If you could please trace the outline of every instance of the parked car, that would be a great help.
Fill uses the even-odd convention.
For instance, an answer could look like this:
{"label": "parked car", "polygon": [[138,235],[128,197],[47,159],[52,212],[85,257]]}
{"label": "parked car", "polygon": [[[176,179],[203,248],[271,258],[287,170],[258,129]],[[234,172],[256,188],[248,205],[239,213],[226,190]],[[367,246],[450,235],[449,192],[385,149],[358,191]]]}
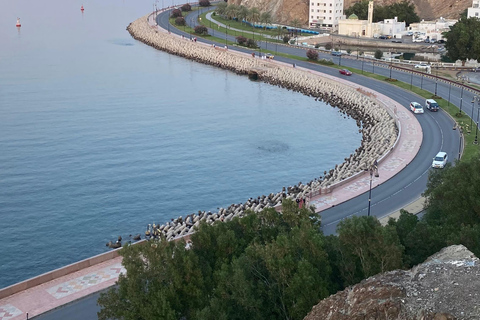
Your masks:
{"label": "parked car", "polygon": [[411,102],[410,105],[410,110],[416,114],[423,114],[424,112],[424,110],[421,104],[417,102]]}
{"label": "parked car", "polygon": [[437,112],[439,110],[439,106],[437,102],[433,99],[426,99],[425,105],[426,109],[430,110],[431,111]]}
{"label": "parked car", "polygon": [[421,64],[417,64],[413,67],[416,69],[427,70],[429,67],[430,69],[430,65],[425,63],[419,63]]}
{"label": "parked car", "polygon": [[273,55],[270,53],[266,53],[266,58],[269,59],[274,59],[274,55]]}
{"label": "parked car", "polygon": [[433,158],[432,167],[435,168],[444,168],[447,163],[448,159],[448,156],[446,152],[438,152],[436,156]]}
{"label": "parked car", "polygon": [[343,75],[351,76],[352,74],[352,72],[347,69],[343,69],[339,70],[339,73]]}
{"label": "parked car", "polygon": [[393,42],[391,43],[402,43],[402,40],[397,39],[395,39],[391,41]]}
{"label": "parked car", "polygon": [[387,39],[387,36],[386,35],[383,35],[379,36],[379,39]]}
{"label": "parked car", "polygon": [[333,51],[330,53],[334,56],[340,56],[343,54],[339,51]]}

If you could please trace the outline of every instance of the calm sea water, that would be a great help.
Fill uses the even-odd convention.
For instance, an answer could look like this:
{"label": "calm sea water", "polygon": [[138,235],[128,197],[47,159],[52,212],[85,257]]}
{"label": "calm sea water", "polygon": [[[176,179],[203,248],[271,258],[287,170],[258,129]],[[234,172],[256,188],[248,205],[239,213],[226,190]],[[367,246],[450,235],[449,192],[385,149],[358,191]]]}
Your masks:
{"label": "calm sea water", "polygon": [[[162,223],[178,216],[246,201],[250,197],[281,191],[281,187],[311,180],[341,161],[359,146],[361,138],[353,121],[344,118],[332,108],[307,97],[157,51],[133,40],[125,29],[128,24],[151,10],[154,2],[143,0],[108,0],[96,1],[52,0],[48,1],[0,0],[0,239],[0,288],[108,250],[104,243],[121,235],[143,232],[148,223]],[[18,31],[15,25],[17,16],[21,18],[22,27]],[[86,12],[79,12],[83,3]]]}

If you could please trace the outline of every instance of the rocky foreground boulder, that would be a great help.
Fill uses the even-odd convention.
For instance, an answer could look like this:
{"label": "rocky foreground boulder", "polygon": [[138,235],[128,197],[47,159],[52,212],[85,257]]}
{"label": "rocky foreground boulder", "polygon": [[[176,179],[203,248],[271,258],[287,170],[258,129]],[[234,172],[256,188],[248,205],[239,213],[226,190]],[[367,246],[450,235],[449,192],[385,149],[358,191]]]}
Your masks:
{"label": "rocky foreground boulder", "polygon": [[374,276],[363,281],[323,300],[303,319],[305,320],[427,320],[480,319],[480,266],[479,259],[471,252],[462,245],[454,245],[443,249],[436,254],[430,257],[423,263],[414,267],[410,271],[398,270]]}

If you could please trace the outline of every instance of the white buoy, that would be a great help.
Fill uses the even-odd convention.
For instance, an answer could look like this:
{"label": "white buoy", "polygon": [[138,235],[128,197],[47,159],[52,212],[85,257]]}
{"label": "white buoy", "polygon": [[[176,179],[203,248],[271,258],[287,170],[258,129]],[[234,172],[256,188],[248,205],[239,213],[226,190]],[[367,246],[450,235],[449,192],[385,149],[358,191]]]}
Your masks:
{"label": "white buoy", "polygon": [[17,17],[17,20],[16,27],[21,27],[20,18]]}

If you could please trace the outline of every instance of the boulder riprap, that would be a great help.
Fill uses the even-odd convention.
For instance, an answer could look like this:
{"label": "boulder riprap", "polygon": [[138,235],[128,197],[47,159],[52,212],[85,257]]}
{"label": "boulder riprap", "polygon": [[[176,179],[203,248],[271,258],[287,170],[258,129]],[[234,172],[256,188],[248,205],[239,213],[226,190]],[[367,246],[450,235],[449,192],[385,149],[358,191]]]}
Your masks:
{"label": "boulder riprap", "polygon": [[127,29],[135,39],[160,50],[202,63],[233,71],[238,74],[246,75],[254,70],[259,80],[290,90],[302,93],[322,101],[336,108],[347,117],[353,118],[356,122],[362,135],[361,145],[344,162],[320,176],[305,184],[301,183],[295,186],[288,187],[286,191],[250,199],[243,204],[233,204],[227,208],[220,208],[218,213],[214,213],[201,211],[197,214],[188,215],[186,219],[174,219],[170,222],[149,231],[154,236],[165,235],[169,240],[193,232],[194,227],[202,221],[213,223],[217,221],[228,221],[237,216],[241,217],[247,209],[257,212],[267,207],[279,207],[283,198],[299,199],[307,196],[314,191],[327,190],[336,184],[354,175],[367,169],[375,160],[379,159],[391,150],[397,138],[398,130],[395,121],[380,103],[363,92],[352,87],[315,74],[290,67],[283,66],[236,52],[202,44],[164,32],[159,31],[148,23],[148,15],[131,23]]}

